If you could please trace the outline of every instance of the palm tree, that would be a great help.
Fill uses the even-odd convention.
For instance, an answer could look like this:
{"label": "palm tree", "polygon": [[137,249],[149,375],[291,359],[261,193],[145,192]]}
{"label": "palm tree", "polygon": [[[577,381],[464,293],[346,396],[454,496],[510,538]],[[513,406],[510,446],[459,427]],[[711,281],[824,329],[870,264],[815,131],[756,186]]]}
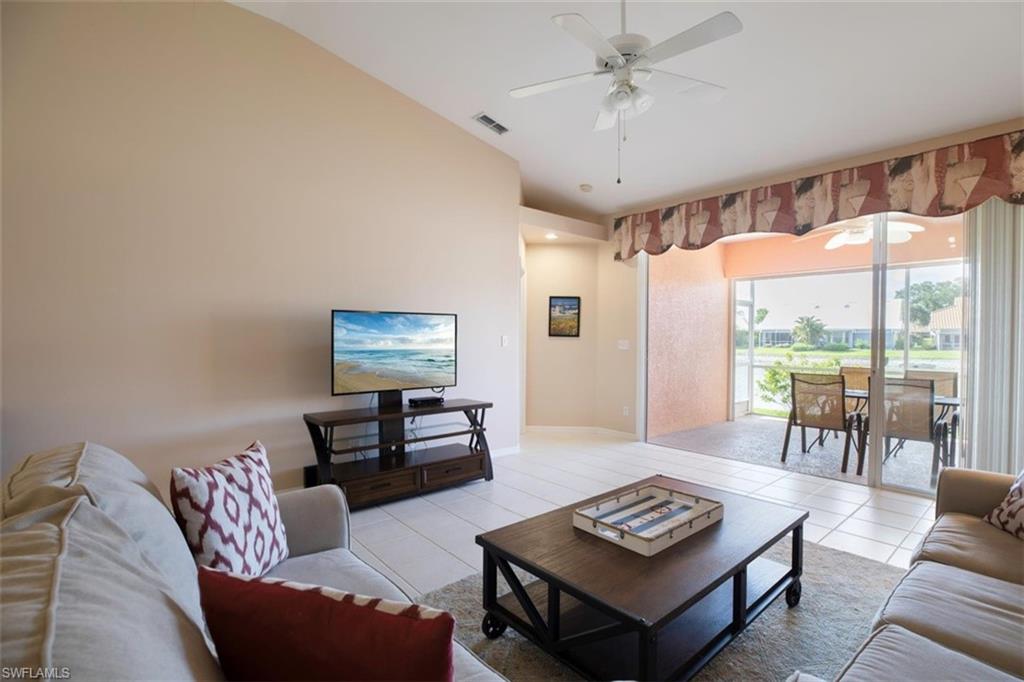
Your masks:
{"label": "palm tree", "polygon": [[801,316],[796,319],[794,327],[792,331],[795,342],[816,345],[823,335],[826,329],[826,325],[821,320],[815,316]]}

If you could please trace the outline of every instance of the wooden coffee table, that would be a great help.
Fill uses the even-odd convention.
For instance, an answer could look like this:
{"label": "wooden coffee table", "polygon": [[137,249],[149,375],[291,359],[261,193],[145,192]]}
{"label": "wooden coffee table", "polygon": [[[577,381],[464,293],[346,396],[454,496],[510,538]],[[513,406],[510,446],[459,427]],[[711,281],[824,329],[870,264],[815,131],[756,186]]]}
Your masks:
{"label": "wooden coffee table", "polygon": [[[509,625],[589,679],[689,679],[783,593],[790,608],[799,604],[801,589],[803,524],[808,512],[662,476],[656,476],[475,537],[483,549],[483,633],[497,639]],[[572,510],[646,483],[724,502],[724,520],[649,558],[572,527]],[[793,536],[790,567],[760,556],[789,533]],[[499,569],[512,590],[508,595],[497,597],[497,573]],[[513,571],[513,565],[538,578],[524,586]]]}

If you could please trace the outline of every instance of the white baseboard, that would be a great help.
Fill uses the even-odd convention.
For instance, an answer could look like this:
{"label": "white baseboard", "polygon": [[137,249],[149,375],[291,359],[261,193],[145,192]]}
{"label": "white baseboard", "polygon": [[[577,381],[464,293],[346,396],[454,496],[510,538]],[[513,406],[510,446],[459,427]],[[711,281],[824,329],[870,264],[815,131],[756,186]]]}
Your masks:
{"label": "white baseboard", "polygon": [[508,455],[520,453],[520,448],[517,444],[516,446],[510,446],[501,448],[493,449],[490,452],[492,459]]}
{"label": "white baseboard", "polygon": [[565,426],[543,425],[527,425],[524,431],[527,433],[570,433],[600,435],[606,435],[627,438],[634,440],[639,440],[638,436],[634,433],[611,429],[605,427],[585,426]]}

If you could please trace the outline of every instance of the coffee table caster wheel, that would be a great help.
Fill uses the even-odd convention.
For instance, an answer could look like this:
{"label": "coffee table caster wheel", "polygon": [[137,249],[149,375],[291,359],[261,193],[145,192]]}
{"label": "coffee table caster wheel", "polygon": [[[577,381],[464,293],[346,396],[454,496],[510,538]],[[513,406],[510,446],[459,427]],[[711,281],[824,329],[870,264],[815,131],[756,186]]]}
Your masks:
{"label": "coffee table caster wheel", "polygon": [[790,608],[796,607],[800,602],[802,589],[800,580],[796,580],[787,588],[785,596],[787,606]]}
{"label": "coffee table caster wheel", "polygon": [[483,619],[481,628],[484,635],[489,639],[496,639],[502,635],[507,629],[507,624],[490,614],[486,614]]}

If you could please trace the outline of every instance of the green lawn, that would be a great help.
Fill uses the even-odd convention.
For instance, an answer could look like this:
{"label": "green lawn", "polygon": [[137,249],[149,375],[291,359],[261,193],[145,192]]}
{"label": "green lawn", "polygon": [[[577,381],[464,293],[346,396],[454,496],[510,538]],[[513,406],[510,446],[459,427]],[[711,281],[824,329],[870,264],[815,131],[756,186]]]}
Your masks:
{"label": "green lawn", "polygon": [[786,418],[790,415],[788,410],[770,408],[758,406],[753,408],[752,413],[758,415]]}
{"label": "green lawn", "polygon": [[[782,358],[788,353],[792,353],[795,359],[802,357],[818,359],[870,359],[870,349],[854,349],[847,351],[832,351],[818,350],[795,352],[787,347],[755,347],[754,352],[755,358]],[[910,358],[916,360],[954,360],[960,358],[960,351],[952,350],[947,351],[912,349],[909,353]],[[902,350],[888,349],[887,354],[893,357],[902,357]]]}

